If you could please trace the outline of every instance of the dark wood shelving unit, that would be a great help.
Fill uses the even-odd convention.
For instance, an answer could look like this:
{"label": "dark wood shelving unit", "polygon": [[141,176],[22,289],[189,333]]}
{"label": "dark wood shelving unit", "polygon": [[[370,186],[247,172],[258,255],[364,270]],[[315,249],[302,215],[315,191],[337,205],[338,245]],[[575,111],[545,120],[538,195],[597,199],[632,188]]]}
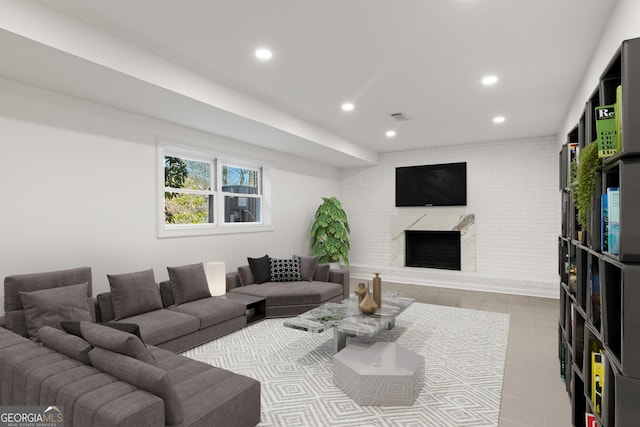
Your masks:
{"label": "dark wood shelving unit", "polygon": [[[640,424],[640,119],[640,38],[624,41],[603,72],[597,86],[585,104],[585,109],[576,127],[569,132],[566,143],[560,151],[560,188],[562,200],[562,233],[558,240],[560,288],[560,310],[558,331],[560,371],[571,402],[573,424],[577,427],[584,427],[586,413],[593,413],[601,427],[626,427]],[[602,161],[594,195],[590,230],[581,230],[576,219],[576,208],[569,189],[570,164],[577,156],[579,150],[596,141],[595,107],[616,104],[616,91],[619,85],[622,89],[621,114],[622,119],[621,148],[617,154]],[[602,250],[600,197],[612,186],[620,190],[619,253],[612,254]],[[604,384],[599,414],[592,398],[594,389],[592,359],[594,349],[603,355]]]}

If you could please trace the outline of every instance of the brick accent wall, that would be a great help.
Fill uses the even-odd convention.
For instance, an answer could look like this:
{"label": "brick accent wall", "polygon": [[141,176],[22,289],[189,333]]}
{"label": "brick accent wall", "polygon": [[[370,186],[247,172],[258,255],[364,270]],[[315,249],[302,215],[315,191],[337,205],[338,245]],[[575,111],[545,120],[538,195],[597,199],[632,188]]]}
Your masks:
{"label": "brick accent wall", "polygon": [[[542,137],[522,140],[482,143],[381,154],[379,164],[374,167],[343,170],[341,176],[341,196],[352,227],[350,260],[352,269],[352,277],[370,279],[375,271],[381,271],[385,280],[519,294],[557,297],[557,238],[560,228],[559,219],[560,201],[558,189],[558,150],[556,137]],[[407,210],[442,213],[475,214],[477,227],[476,254],[476,272],[466,273],[439,270],[391,267],[391,217]],[[395,208],[395,167],[402,166],[458,162],[467,161],[467,207]]]}

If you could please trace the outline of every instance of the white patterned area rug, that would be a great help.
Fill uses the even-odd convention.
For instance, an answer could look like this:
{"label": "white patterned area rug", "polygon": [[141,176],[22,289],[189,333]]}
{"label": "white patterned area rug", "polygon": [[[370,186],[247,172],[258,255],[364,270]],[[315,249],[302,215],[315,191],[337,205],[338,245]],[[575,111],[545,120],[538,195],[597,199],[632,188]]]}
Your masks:
{"label": "white patterned area rug", "polygon": [[425,357],[425,384],[413,406],[359,406],[333,384],[333,331],[317,334],[286,328],[282,324],[284,319],[268,319],[183,353],[187,357],[257,379],[261,382],[262,413],[260,426],[421,426],[463,426],[474,427],[498,425],[509,324],[509,316],[505,314],[425,304],[415,303],[397,318],[395,328],[376,335],[372,341],[394,341]]}

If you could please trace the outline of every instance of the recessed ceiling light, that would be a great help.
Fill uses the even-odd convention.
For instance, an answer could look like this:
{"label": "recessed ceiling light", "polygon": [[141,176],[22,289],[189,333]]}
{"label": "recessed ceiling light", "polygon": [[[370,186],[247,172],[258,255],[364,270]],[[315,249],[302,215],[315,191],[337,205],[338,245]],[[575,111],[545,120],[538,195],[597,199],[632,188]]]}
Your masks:
{"label": "recessed ceiling light", "polygon": [[259,59],[264,60],[268,60],[272,58],[273,54],[271,50],[264,48],[260,48],[255,51],[255,56]]}
{"label": "recessed ceiling light", "polygon": [[498,77],[494,75],[489,75],[482,78],[482,84],[487,86],[492,85],[498,82]]}
{"label": "recessed ceiling light", "polygon": [[396,132],[393,130],[389,130],[386,132],[386,136],[390,138],[392,138],[396,136]]}
{"label": "recessed ceiling light", "polygon": [[499,123],[503,123],[505,121],[505,117],[501,116],[497,116],[493,118],[493,122],[499,124]]}
{"label": "recessed ceiling light", "polygon": [[345,111],[352,111],[354,108],[354,104],[349,102],[345,102],[347,103],[342,104],[341,108]]}

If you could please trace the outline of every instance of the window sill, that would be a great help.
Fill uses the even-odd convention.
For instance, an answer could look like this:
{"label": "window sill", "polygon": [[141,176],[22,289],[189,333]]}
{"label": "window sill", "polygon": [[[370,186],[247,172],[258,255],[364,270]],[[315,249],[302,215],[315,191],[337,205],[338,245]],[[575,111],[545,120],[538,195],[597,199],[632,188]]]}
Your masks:
{"label": "window sill", "polygon": [[204,226],[200,227],[196,226],[185,226],[165,227],[163,223],[158,231],[158,238],[186,237],[193,236],[221,235],[230,234],[258,233],[261,232],[270,232],[274,231],[274,227],[271,225],[255,224],[247,224],[240,226],[235,225],[211,226]]}

